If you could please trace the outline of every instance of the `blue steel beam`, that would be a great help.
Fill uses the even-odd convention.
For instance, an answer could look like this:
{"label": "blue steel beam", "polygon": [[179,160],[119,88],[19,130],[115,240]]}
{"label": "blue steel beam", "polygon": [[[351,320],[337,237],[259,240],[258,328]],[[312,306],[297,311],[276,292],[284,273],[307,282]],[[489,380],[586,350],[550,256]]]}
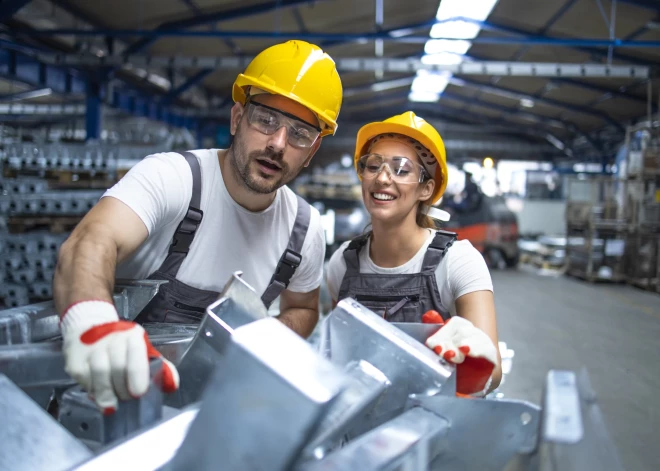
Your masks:
{"label": "blue steel beam", "polygon": [[215,71],[214,69],[203,69],[194,75],[188,78],[184,83],[173,89],[168,92],[163,98],[163,103],[170,103],[175,100],[181,95],[205,79],[209,75]]}
{"label": "blue steel beam", "polygon": [[[594,40],[593,42],[576,40],[575,38],[561,38],[542,36],[548,40],[556,41],[555,45],[567,47],[589,54],[603,58],[608,58],[608,52],[597,47],[645,47],[638,44],[643,41],[629,41],[616,39],[612,40]],[[482,29],[521,36],[529,38],[531,32],[508,26],[501,25],[490,22],[476,22],[469,20],[475,23],[479,23]],[[649,61],[637,57],[615,53],[611,56],[615,59],[635,64],[648,65]],[[528,45],[545,45],[538,42],[531,41]]]}
{"label": "blue steel beam", "polygon": [[[566,14],[568,10],[570,10],[576,2],[578,0],[567,0],[564,4],[546,23],[536,34],[539,36],[544,36],[552,26]],[[518,50],[514,55],[511,60],[516,61],[520,59],[527,51],[531,46],[527,45]]]}
{"label": "blue steel beam", "polygon": [[[398,37],[384,32],[356,34],[352,33],[290,32],[258,31],[225,31],[151,30],[91,30],[69,29],[50,29],[44,30],[16,31],[27,36],[68,36],[91,37],[99,36],[110,37],[143,37],[144,39],[127,50],[124,54],[129,55],[140,51],[144,48],[143,41],[151,43],[162,37],[242,38],[259,39],[275,39],[280,40],[299,39],[311,41],[340,41],[345,42],[382,40],[392,42],[423,44],[429,40],[429,36],[404,36]],[[548,46],[574,48],[591,54],[608,55],[597,49],[610,47],[625,48],[660,48],[660,41],[630,41],[611,39],[562,38],[530,35],[528,32],[483,22],[484,29],[513,32],[520,37],[477,37],[469,41],[475,44]],[[624,61],[648,65],[648,60],[618,54],[614,58]],[[433,38],[455,41],[462,39],[450,38]]]}
{"label": "blue steel beam", "polygon": [[[171,30],[192,28],[225,21],[230,21],[245,17],[257,15],[279,9],[293,7],[305,4],[313,3],[318,0],[278,0],[261,4],[243,7],[205,15],[198,16],[188,19],[175,21],[164,23],[157,27],[153,32],[157,33],[166,30]],[[144,38],[137,42],[127,49],[126,54],[131,54],[142,51],[159,39],[159,35],[155,34]],[[232,38],[231,34],[217,37]],[[220,34],[219,30],[210,33]],[[135,37],[142,35],[131,35]]]}
{"label": "blue steel beam", "polygon": [[[569,85],[585,89],[596,93],[609,94],[616,97],[622,98],[646,105],[647,102],[645,98],[631,95],[619,90],[614,90],[599,86],[582,82],[578,80],[566,78],[553,78],[548,81],[557,85]],[[484,61],[493,60],[484,56],[476,55],[469,55],[467,54],[463,57],[478,61],[482,60]],[[657,109],[657,105],[653,105],[655,111]]]}
{"label": "blue steel beam", "polygon": [[86,107],[85,119],[86,125],[86,140],[98,139],[100,138],[102,122],[102,96],[100,84],[88,80],[87,86]]}
{"label": "blue steel beam", "polygon": [[[193,0],[180,0],[197,16],[203,16],[203,13]],[[240,55],[241,51],[239,47],[229,38],[225,38],[223,41],[235,55]],[[211,29],[215,30],[217,25],[213,24]]]}
{"label": "blue steel beam", "polygon": [[660,5],[657,0],[618,0],[618,3],[625,4],[656,12],[660,12]]}
{"label": "blue steel beam", "polygon": [[612,125],[621,132],[625,131],[622,125],[618,122],[606,114],[602,112],[579,106],[570,104],[547,98],[530,95],[511,89],[499,86],[484,84],[480,82],[464,78],[452,78],[451,82],[455,85],[460,86],[465,86],[496,95],[507,95],[511,98],[516,99],[529,99],[541,103],[573,112],[588,115],[603,120]]}
{"label": "blue steel beam", "polygon": [[558,124],[566,130],[578,136],[584,137],[597,151],[602,151],[602,144],[594,139],[586,133],[580,129],[574,124],[563,120],[545,117],[534,114],[521,111],[515,108],[511,108],[466,97],[460,95],[456,95],[445,91],[442,96],[471,105],[475,105],[494,110],[506,115],[514,117],[523,117],[537,122],[538,124],[549,127],[556,128],[555,124]]}
{"label": "blue steel beam", "polygon": [[294,7],[292,11],[295,20],[298,27],[301,32],[307,32],[307,29],[299,9],[298,7]]}
{"label": "blue steel beam", "polygon": [[39,89],[31,90],[0,96],[0,102],[5,102],[12,101],[10,102],[18,101],[51,95],[53,90],[49,88],[41,88]]}
{"label": "blue steel beam", "polygon": [[[55,66],[44,64],[29,56],[17,52],[0,49],[0,77],[5,79],[19,82],[41,88],[51,88],[54,93],[65,94],[87,94],[87,79],[76,71]],[[194,129],[197,124],[197,119],[182,116],[171,112],[167,106],[156,102],[153,97],[148,96],[127,88],[116,87],[111,97],[106,98],[107,104],[114,107],[137,116],[142,116],[162,121],[174,126]]]}
{"label": "blue steel beam", "polygon": [[5,0],[0,2],[0,21],[5,21],[9,19],[22,8],[32,0]]}

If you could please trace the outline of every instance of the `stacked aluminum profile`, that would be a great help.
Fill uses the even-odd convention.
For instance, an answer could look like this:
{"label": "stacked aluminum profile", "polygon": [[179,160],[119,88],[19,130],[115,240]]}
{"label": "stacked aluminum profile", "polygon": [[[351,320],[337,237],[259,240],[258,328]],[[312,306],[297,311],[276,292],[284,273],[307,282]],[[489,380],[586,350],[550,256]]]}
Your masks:
{"label": "stacked aluminum profile", "polygon": [[106,188],[110,187],[126,171],[144,156],[154,153],[156,149],[137,146],[132,147],[94,144],[49,144],[45,145],[25,144],[13,144],[7,146],[0,156],[0,281],[0,306],[14,307],[40,301],[52,297],[52,278],[58,249],[72,228],[99,200]]}

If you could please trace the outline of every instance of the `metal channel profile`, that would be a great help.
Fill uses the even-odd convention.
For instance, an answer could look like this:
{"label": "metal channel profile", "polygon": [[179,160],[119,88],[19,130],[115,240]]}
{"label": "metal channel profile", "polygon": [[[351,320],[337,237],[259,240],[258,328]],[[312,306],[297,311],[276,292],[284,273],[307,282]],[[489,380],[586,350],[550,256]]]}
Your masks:
{"label": "metal channel profile", "polygon": [[[34,344],[0,346],[0,373],[5,375],[22,389],[64,387],[75,383],[64,370],[64,360],[61,341]],[[168,360],[177,363],[189,345],[196,331],[188,328],[181,332],[181,326],[171,326],[173,333],[167,333],[163,326],[158,335],[150,335],[151,342]]]}
{"label": "metal channel profile", "polygon": [[[55,339],[60,337],[59,316],[52,301],[44,302],[0,311],[0,345],[11,345],[32,343]],[[117,280],[114,291],[113,298],[118,314],[122,319],[133,320],[157,293],[161,285],[166,282],[158,280]]]}
{"label": "metal channel profile", "polygon": [[438,324],[409,323],[392,322],[391,324],[409,336],[421,343],[424,344],[427,339],[438,331],[443,326]]}
{"label": "metal channel profile", "polygon": [[326,360],[322,358],[301,338],[275,319],[264,319],[237,328],[231,336],[231,341],[221,355],[211,381],[206,389],[200,411],[177,455],[165,469],[209,471],[218,469],[220,462],[223,469],[241,469],[277,471],[290,469],[309,437],[315,430],[324,415],[346,386],[346,377]]}
{"label": "metal channel profile", "polygon": [[240,271],[232,274],[222,291],[220,299],[208,307],[195,336],[177,365],[181,378],[181,386],[178,391],[166,398],[166,404],[175,407],[182,407],[199,400],[210,377],[234,329],[258,320],[268,318],[268,312],[256,291],[242,279]]}
{"label": "metal channel profile", "polygon": [[6,377],[0,373],[0,470],[27,471],[42,470],[65,471],[91,457],[92,452],[66,430]]}
{"label": "metal channel profile", "polygon": [[455,369],[422,344],[350,298],[339,302],[335,309],[325,320],[321,328],[319,348],[320,353],[334,364],[343,368],[355,361],[364,360],[383,373],[391,384],[386,390],[371,413],[364,417],[348,435],[354,437],[379,425],[403,412],[410,394],[428,395],[441,394],[455,396],[456,386],[454,373]]}
{"label": "metal channel profile", "polygon": [[305,448],[302,455],[319,459],[340,444],[344,434],[357,426],[360,420],[369,414],[390,383],[385,375],[366,361],[362,360],[348,364],[344,371],[348,378],[348,385],[341,395],[331,408],[327,415],[323,418],[316,434]]}
{"label": "metal channel profile", "polygon": [[76,386],[64,392],[59,408],[58,421],[75,436],[83,441],[91,447],[112,443],[132,433],[147,427],[161,419],[162,415],[163,395],[161,388],[161,381],[162,359],[155,359],[150,362],[151,383],[146,393],[142,397],[126,401],[119,401],[117,409],[114,413],[106,416],[102,414],[96,405],[89,397],[87,392]]}
{"label": "metal channel profile", "polygon": [[446,450],[432,462],[430,469],[453,471],[469,469],[488,471],[500,471],[518,455],[525,455],[534,452],[538,443],[538,433],[540,425],[540,410],[538,406],[523,401],[507,400],[467,399],[439,395],[435,396],[411,396],[410,406],[418,406],[448,421],[451,432],[448,436],[448,442]]}
{"label": "metal channel profile", "polygon": [[71,471],[96,471],[119,470],[131,470],[136,469],[136,460],[139,460],[139,471],[152,471],[161,470],[175,455],[182,443],[191,424],[195,419],[199,411],[199,405],[192,405],[170,418],[153,425],[142,432],[123,439],[109,448],[104,449],[96,456],[71,469]]}
{"label": "metal channel profile", "polygon": [[224,350],[229,343],[234,329],[224,321],[228,318],[232,321],[245,316],[237,312],[241,310],[232,299],[222,298],[208,308],[192,340],[176,365],[180,376],[180,387],[176,392],[166,397],[166,405],[179,408],[200,400],[205,388],[222,356]]}
{"label": "metal channel profile", "polygon": [[542,439],[539,451],[539,471],[575,471],[589,469],[595,469],[607,471],[620,471],[624,469],[619,458],[616,448],[609,434],[586,370],[582,370],[577,376],[573,371],[551,370],[547,375],[543,402]]}
{"label": "metal channel profile", "polygon": [[228,312],[223,313],[223,321],[233,328],[236,328],[253,321],[269,317],[267,309],[254,289],[241,278],[242,272],[238,271],[233,274],[227,282],[221,294],[221,297],[228,298],[233,300],[238,309]]}
{"label": "metal channel profile", "polygon": [[448,421],[420,408],[414,408],[358,438],[343,448],[316,462],[306,462],[295,468],[299,471],[342,471],[346,470],[377,471],[403,470],[410,471],[425,471],[429,469],[429,463],[446,447],[446,437],[449,431]]}

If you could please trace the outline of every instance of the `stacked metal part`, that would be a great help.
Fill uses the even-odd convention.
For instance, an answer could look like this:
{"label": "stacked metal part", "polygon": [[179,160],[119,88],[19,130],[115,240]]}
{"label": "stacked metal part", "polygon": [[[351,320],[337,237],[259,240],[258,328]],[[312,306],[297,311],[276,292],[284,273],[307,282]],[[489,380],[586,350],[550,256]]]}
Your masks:
{"label": "stacked metal part", "polygon": [[22,306],[28,304],[33,300],[45,300],[52,297],[52,279],[59,247],[65,238],[66,234],[52,234],[45,232],[40,233],[18,234],[3,234],[0,243],[3,255],[0,267],[0,297],[4,298],[5,305],[9,307]]}
{"label": "stacked metal part", "polygon": [[[161,396],[156,373],[146,397],[121,403],[115,414],[104,417],[64,371],[56,316],[51,303],[0,312],[0,452],[0,469],[61,470],[131,469],[144,470],[224,469],[279,470],[460,470],[464,469],[545,471],[597,469],[618,471],[622,469],[586,374],[552,370],[547,376],[542,407],[516,400],[464,399],[455,397],[456,371],[420,342],[439,326],[419,324],[390,324],[351,299],[343,300],[322,323],[320,345],[314,348],[268,314],[257,293],[235,275],[198,325],[146,324],[153,345],[178,366],[182,384],[176,395]],[[159,289],[158,281],[118,283],[115,302],[122,317],[132,319]]]}
{"label": "stacked metal part", "polygon": [[2,250],[0,260],[0,304],[9,307],[20,306],[52,297],[51,287],[53,271],[59,246],[82,216],[97,202],[104,190],[114,182],[117,176],[119,147],[92,145],[51,145],[13,144],[6,147],[0,159],[2,174],[0,181],[0,243]]}

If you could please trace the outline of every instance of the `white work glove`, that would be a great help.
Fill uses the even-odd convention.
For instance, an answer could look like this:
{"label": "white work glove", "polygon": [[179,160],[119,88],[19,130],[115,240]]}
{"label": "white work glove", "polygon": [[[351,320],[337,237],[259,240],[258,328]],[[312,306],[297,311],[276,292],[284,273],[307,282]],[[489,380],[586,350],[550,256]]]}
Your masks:
{"label": "white work glove", "polygon": [[104,301],[83,301],[74,304],[66,310],[60,321],[66,372],[76,380],[88,393],[105,415],[113,413],[118,405],[118,399],[128,400],[142,396],[148,389],[151,380],[150,376],[149,359],[162,357],[161,387],[164,392],[174,392],[179,386],[179,376],[175,367],[152,346],[144,329],[134,322],[120,320],[114,305]]}
{"label": "white work glove", "polygon": [[[460,317],[452,317],[442,328],[426,340],[426,345],[447,361],[457,365],[457,390],[458,394],[481,396],[485,395],[490,384],[493,371],[498,362],[498,357],[496,347],[486,333],[476,327],[469,321]],[[443,323],[441,317],[427,313],[423,318],[423,323]],[[433,319],[439,319],[434,322]]]}

